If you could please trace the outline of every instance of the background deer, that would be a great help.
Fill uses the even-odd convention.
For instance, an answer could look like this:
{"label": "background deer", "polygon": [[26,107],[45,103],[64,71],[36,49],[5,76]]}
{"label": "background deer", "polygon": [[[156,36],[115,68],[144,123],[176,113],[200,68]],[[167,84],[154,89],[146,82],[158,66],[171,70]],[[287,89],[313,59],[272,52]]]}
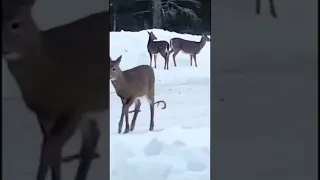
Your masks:
{"label": "background deer", "polygon": [[210,40],[206,35],[202,35],[201,39],[199,42],[187,40],[180,38],[173,38],[170,40],[170,44],[171,50],[169,51],[168,60],[171,53],[173,53],[173,59],[175,68],[176,66],[176,62],[175,58],[180,51],[181,51],[184,53],[189,55],[190,57],[190,64],[192,67],[192,58],[193,58],[195,62],[195,66],[197,67],[197,61],[196,56],[202,49],[205,46],[206,42],[210,42]]}
{"label": "background deer", "polygon": [[23,100],[28,108],[35,113],[43,135],[39,165],[36,180],[45,180],[47,172],[51,169],[51,180],[61,180],[61,170],[62,148],[78,128],[82,134],[82,145],[79,154],[73,157],[81,158],[75,180],[85,180],[93,159],[96,155],[95,151],[100,134],[96,120],[97,112],[106,112],[106,117],[109,118],[109,94],[108,69],[110,64],[107,60],[109,56],[109,12],[101,12],[62,26],[45,31],[41,31],[36,25],[31,15],[31,10],[36,0],[22,1],[2,0],[2,57],[6,62],[9,70],[15,79],[21,91]]}
{"label": "background deer", "polygon": [[[277,14],[274,3],[274,0],[269,0],[269,4],[270,10],[271,15],[275,18],[277,18]],[[256,4],[256,14],[258,15],[260,14],[261,6],[261,0],[255,0]]]}
{"label": "background deer", "polygon": [[[117,94],[121,99],[123,105],[120,119],[118,127],[118,133],[121,133],[123,122],[123,118],[125,117],[126,124],[124,134],[128,133],[129,131],[133,131],[134,129],[137,117],[140,110],[141,103],[140,98],[143,97],[147,97],[150,107],[151,114],[149,131],[154,131],[154,105],[162,103],[164,105],[162,109],[166,108],[166,101],[160,101],[154,102],[155,88],[155,76],[152,67],[145,65],[141,65],[128,70],[122,71],[119,66],[121,62],[122,56],[120,56],[114,61],[110,59],[110,79],[115,89]],[[131,122],[131,127],[129,127],[128,112],[129,109],[132,104],[135,104],[134,115]]]}
{"label": "background deer", "polygon": [[152,67],[152,54],[154,58],[154,66],[156,69],[156,60],[159,53],[164,59],[165,61],[165,63],[164,69],[169,69],[168,65],[168,61],[169,43],[166,41],[154,41],[158,39],[157,38],[153,33],[152,31],[147,33],[149,34],[149,36],[148,40],[147,49],[149,54],[150,60],[150,67]]}

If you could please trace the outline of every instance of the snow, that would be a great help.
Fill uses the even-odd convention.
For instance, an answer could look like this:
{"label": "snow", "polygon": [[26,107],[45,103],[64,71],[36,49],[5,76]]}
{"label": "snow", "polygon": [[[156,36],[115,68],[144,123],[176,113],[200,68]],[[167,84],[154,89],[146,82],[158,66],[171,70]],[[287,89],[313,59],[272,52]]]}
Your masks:
{"label": "snow", "polygon": [[[190,66],[189,56],[180,52],[176,58],[177,68],[173,66],[172,56],[170,57],[169,66],[169,71],[163,69],[164,65],[164,60],[159,56],[157,60],[157,69],[154,69],[156,77],[156,100],[165,100],[167,104],[167,109],[163,110],[159,107],[155,107],[155,128],[156,132],[149,132],[150,112],[147,100],[142,101],[141,110],[137,119],[135,130],[127,134],[118,134],[117,131],[118,122],[120,118],[122,104],[113,87],[110,82],[110,96],[111,102],[110,117],[110,130],[111,134],[110,145],[110,180],[210,180],[210,90],[210,43],[207,43],[197,57],[198,67]],[[123,70],[128,69],[143,64],[149,65],[149,56],[147,50],[147,44],[148,36],[147,29],[139,32],[110,32],[110,53],[113,60],[122,55],[122,60],[120,65]],[[153,33],[157,36],[158,40],[164,40],[168,41],[174,37],[179,37],[190,40],[199,41],[201,36],[182,34],[156,29],[152,29]],[[130,122],[133,114],[129,115]]]}

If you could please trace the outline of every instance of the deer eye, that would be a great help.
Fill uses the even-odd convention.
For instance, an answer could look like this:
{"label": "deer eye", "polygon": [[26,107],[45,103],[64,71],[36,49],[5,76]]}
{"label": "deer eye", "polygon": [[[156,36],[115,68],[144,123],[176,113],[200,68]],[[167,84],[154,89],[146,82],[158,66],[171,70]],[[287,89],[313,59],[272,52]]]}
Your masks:
{"label": "deer eye", "polygon": [[113,68],[112,67],[112,71],[115,71],[117,69]]}

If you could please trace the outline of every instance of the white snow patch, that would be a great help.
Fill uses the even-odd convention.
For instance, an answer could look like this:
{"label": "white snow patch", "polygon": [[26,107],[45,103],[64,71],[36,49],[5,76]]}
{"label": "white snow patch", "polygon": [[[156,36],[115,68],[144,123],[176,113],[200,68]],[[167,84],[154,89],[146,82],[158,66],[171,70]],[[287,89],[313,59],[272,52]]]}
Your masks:
{"label": "white snow patch", "polygon": [[146,146],[144,149],[144,154],[148,156],[157,155],[159,155],[160,154],[162,150],[164,145],[162,141],[161,143],[157,138],[153,138]]}

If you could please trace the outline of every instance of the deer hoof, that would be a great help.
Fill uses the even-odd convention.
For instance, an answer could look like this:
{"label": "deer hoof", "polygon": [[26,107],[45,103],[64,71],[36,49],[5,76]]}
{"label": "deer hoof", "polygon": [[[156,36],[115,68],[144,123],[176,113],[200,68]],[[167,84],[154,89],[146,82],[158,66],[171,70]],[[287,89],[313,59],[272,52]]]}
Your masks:
{"label": "deer hoof", "polygon": [[129,133],[129,129],[126,129],[123,134],[125,134]]}

